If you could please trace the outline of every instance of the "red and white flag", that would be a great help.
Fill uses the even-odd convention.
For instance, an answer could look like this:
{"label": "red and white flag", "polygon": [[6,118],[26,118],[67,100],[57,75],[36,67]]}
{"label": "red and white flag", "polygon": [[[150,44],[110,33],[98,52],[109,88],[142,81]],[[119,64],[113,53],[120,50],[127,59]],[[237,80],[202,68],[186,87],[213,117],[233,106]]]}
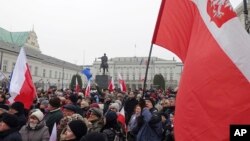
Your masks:
{"label": "red and white flag", "polygon": [[80,89],[80,87],[78,83],[77,77],[76,77],[75,90],[76,93],[79,93]]}
{"label": "red and white flag", "polygon": [[109,82],[108,88],[110,92],[114,91],[115,86],[114,83],[113,77],[111,77],[111,80]]}
{"label": "red and white flag", "polygon": [[87,86],[85,90],[85,97],[89,97],[90,95],[90,83],[91,83],[89,79]]}
{"label": "red and white flag", "polygon": [[119,72],[118,75],[118,79],[121,91],[124,92],[126,92],[126,83],[125,82]]}
{"label": "red and white flag", "polygon": [[32,77],[29,69],[29,65],[28,65],[24,48],[21,48],[20,52],[17,59],[13,72],[11,79],[9,91],[11,97],[8,99],[10,103],[13,103],[14,101],[18,101],[23,103],[25,108],[28,109],[30,109],[30,107],[33,103],[34,98],[35,100],[36,94],[36,90],[32,81]]}
{"label": "red and white flag", "polygon": [[229,140],[229,128],[231,124],[250,124],[250,66],[249,62],[250,58],[250,38],[234,12],[229,0],[163,0],[155,30],[152,42],[153,43],[168,49],[178,55],[184,64],[184,68],[180,83],[176,102],[175,127],[174,129],[176,141],[185,141],[189,140],[196,141],[224,141]]}
{"label": "red and white flag", "polygon": [[124,107],[123,107],[118,114],[117,121],[120,122],[125,132],[126,131],[127,131],[126,127],[127,128],[126,126],[125,117],[125,112]]}

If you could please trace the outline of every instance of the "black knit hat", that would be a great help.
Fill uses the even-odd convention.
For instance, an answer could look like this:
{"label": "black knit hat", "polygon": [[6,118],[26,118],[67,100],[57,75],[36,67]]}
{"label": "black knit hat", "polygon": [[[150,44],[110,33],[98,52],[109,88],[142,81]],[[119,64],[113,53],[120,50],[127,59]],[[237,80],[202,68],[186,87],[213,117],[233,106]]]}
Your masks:
{"label": "black knit hat", "polygon": [[107,138],[105,134],[98,132],[90,132],[92,133],[88,133],[86,136],[82,137],[80,141],[107,141]]}
{"label": "black knit hat", "polygon": [[0,109],[1,109],[6,112],[7,111],[9,110],[9,106],[4,104],[0,104]]}
{"label": "black knit hat", "polygon": [[87,127],[85,123],[81,120],[74,120],[72,121],[68,124],[68,125],[71,130],[78,140],[87,133]]}
{"label": "black knit hat", "polygon": [[61,104],[60,103],[60,99],[58,97],[54,97],[50,99],[49,102],[49,103],[52,107],[59,108]]}
{"label": "black knit hat", "polygon": [[149,100],[152,104],[154,106],[155,105],[155,101],[151,98],[147,97],[146,99],[145,97],[145,100]]}
{"label": "black knit hat", "polygon": [[18,117],[15,115],[14,115],[7,113],[3,113],[2,116],[1,121],[8,125],[10,128],[17,128],[19,125],[18,121]]}
{"label": "black knit hat", "polygon": [[108,111],[105,116],[106,120],[108,123],[114,121],[118,120],[117,119],[117,115],[116,112],[112,111]]}
{"label": "black knit hat", "polygon": [[15,102],[11,105],[10,109],[11,108],[15,110],[19,113],[24,113],[24,104],[21,102],[17,102],[19,101]]}

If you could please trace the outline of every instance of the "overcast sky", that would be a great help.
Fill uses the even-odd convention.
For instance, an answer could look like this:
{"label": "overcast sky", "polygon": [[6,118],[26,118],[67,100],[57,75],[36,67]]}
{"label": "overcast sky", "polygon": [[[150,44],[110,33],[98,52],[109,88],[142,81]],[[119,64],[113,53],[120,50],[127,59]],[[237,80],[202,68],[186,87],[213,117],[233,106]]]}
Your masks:
{"label": "overcast sky", "polygon": [[[149,50],[161,0],[0,0],[0,27],[13,32],[22,31],[30,31],[33,27],[38,37],[38,42],[40,46],[40,50],[45,54],[51,56],[79,65],[88,64],[92,64],[95,58],[101,57],[105,52],[109,58],[116,57],[148,56]],[[152,56],[168,59],[173,59],[174,55],[170,52],[158,46],[154,46]],[[235,8],[242,0],[230,0]]]}

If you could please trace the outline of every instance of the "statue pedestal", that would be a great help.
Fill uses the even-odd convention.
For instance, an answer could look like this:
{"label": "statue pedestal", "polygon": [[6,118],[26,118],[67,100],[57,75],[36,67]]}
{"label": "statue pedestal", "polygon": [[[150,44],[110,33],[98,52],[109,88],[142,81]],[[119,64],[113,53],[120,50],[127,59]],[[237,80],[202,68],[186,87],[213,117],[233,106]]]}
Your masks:
{"label": "statue pedestal", "polygon": [[95,81],[101,89],[107,89],[108,87],[109,76],[107,75],[96,75]]}

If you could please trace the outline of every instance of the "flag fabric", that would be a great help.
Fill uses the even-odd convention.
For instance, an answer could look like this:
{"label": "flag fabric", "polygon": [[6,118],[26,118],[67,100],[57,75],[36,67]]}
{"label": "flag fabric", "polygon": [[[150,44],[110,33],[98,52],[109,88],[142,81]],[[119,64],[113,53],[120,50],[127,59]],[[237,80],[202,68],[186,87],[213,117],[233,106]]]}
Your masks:
{"label": "flag fabric", "polygon": [[117,119],[118,122],[120,122],[124,130],[124,131],[128,131],[127,130],[125,119],[125,112],[124,107],[123,107],[118,114]]}
{"label": "flag fabric", "polygon": [[114,91],[115,87],[114,82],[114,80],[112,76],[111,79],[109,82],[108,88],[110,92]]}
{"label": "flag fabric", "polygon": [[89,79],[87,86],[85,90],[85,97],[90,97],[90,85],[91,81]]}
{"label": "flag fabric", "polygon": [[80,91],[80,87],[78,83],[77,77],[76,77],[75,90],[76,94],[77,93]]}
{"label": "flag fabric", "polygon": [[124,92],[126,92],[126,83],[125,82],[119,72],[118,75],[118,79],[121,91]]}
{"label": "flag fabric", "polygon": [[84,74],[87,78],[89,81],[91,79],[92,75],[90,71],[90,68],[86,68],[82,70],[81,73]]}
{"label": "flag fabric", "polygon": [[55,122],[53,127],[51,135],[49,141],[57,141],[57,127],[56,122]]}
{"label": "flag fabric", "polygon": [[9,92],[11,96],[9,99],[8,99],[10,103],[13,103],[14,101],[18,101],[23,103],[25,108],[28,109],[30,109],[30,107],[33,103],[34,98],[35,100],[36,94],[36,90],[32,81],[32,77],[29,69],[29,65],[28,65],[24,48],[21,48],[20,52],[17,59],[13,72],[10,84]]}
{"label": "flag fabric", "polygon": [[196,141],[224,141],[229,140],[229,130],[230,124],[250,124],[250,66],[248,60],[250,60],[250,38],[241,24],[228,0],[163,0],[156,25],[152,43],[165,48],[177,54],[184,64],[184,68],[180,82],[176,103],[176,109],[174,123],[175,137],[176,141],[185,141],[189,140]]}

